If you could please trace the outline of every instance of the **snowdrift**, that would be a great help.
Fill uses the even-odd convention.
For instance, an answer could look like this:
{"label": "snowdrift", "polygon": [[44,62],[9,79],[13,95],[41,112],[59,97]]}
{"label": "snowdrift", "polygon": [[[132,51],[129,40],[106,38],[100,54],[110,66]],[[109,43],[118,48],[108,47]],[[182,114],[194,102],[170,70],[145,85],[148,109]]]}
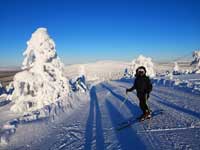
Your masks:
{"label": "snowdrift", "polygon": [[200,75],[198,74],[184,74],[186,75],[182,74],[184,75],[175,75],[171,77],[170,76],[162,77],[157,77],[152,79],[152,82],[157,85],[163,85],[169,87],[171,87],[177,89],[183,90],[187,92],[191,92],[193,93],[200,94]]}

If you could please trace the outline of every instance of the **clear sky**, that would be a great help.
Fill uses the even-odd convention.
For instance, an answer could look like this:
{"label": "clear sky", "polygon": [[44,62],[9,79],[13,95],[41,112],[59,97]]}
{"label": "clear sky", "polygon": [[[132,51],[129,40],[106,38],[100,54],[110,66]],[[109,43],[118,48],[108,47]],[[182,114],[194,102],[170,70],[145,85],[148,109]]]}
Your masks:
{"label": "clear sky", "polygon": [[23,58],[22,54],[26,47],[26,41],[30,39],[31,33],[39,27],[47,27],[49,33],[56,43],[56,47],[58,54],[65,63],[81,63],[99,60],[125,60],[129,61],[141,54],[152,57],[155,60],[164,61],[171,60],[183,55],[187,54],[200,47],[200,0],[136,0],[138,1],[130,0],[90,0],[92,1],[83,0],[0,0],[0,66],[13,65],[21,65]]}

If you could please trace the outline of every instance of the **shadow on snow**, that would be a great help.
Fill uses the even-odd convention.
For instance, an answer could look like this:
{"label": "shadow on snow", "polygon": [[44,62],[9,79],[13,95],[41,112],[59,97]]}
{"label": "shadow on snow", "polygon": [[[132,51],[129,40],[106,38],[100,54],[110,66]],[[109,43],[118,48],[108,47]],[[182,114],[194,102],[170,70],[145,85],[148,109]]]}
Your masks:
{"label": "shadow on snow", "polygon": [[[93,87],[90,91],[90,106],[88,118],[87,123],[86,121],[85,139],[84,150],[90,150],[95,148],[91,146],[93,145],[95,140],[96,144],[95,149],[103,150],[106,149],[105,144],[104,136],[103,133],[101,112],[99,106],[98,99],[96,93],[96,89],[97,88]],[[128,128],[124,130],[119,132],[115,131],[116,136],[120,145],[120,148],[124,150],[135,149],[146,149],[146,147],[143,142],[132,128]],[[120,122],[118,121],[123,121],[128,118],[126,118],[116,109],[112,103],[107,100],[106,101],[106,105],[112,124],[113,128],[114,127]],[[137,116],[140,112],[139,107],[133,104],[132,104],[128,99],[124,105],[129,109],[133,116]],[[107,87],[107,86],[102,84],[102,87],[106,89],[121,102],[123,102],[125,98],[122,96],[112,91],[111,88]],[[96,132],[96,137],[93,132],[94,131]],[[95,128],[96,126],[96,130],[93,130]]]}
{"label": "shadow on snow", "polygon": [[[129,101],[128,99],[124,104],[130,111],[131,112],[133,116],[139,116],[140,113],[142,113],[138,106],[134,105],[136,104],[131,103],[130,99]],[[115,93],[112,89],[107,86],[103,84],[102,83],[102,87],[103,87],[108,90],[111,94],[117,98],[117,100],[120,100],[118,101],[123,102],[125,99],[125,97],[124,97],[119,94]]]}
{"label": "shadow on snow", "polygon": [[[96,93],[96,89],[97,88],[93,87],[92,88],[90,91],[90,107],[88,119],[86,125],[85,138],[85,142],[84,149],[86,150],[90,150],[92,149],[91,145],[92,146],[94,138],[93,132],[93,128],[96,127],[96,149],[102,150],[105,149],[104,143],[104,139],[102,125],[101,118],[101,114],[99,106],[98,99]],[[96,118],[96,122],[94,122],[95,120]]]}
{"label": "shadow on snow", "polygon": [[[120,145],[120,148],[123,150],[138,149],[142,150],[147,148],[145,146],[144,144],[133,130],[132,128],[127,128],[123,130],[119,132],[120,131],[114,131],[117,133],[115,133]],[[118,120],[125,120],[125,119],[120,112],[116,109],[112,103],[107,100],[106,103],[107,108],[109,113],[112,124],[114,127],[119,123]]]}
{"label": "shadow on snow", "polygon": [[[120,148],[124,150],[137,149],[142,149],[140,150],[146,149],[146,146],[144,144],[133,129],[131,128],[127,128],[123,130],[119,132],[120,131],[115,131],[115,133],[120,145]],[[127,119],[127,117],[126,119],[113,104],[107,99],[106,102],[106,106],[109,113],[112,124],[114,128],[115,128],[118,123]],[[141,112],[139,108],[139,107],[127,100],[125,104],[124,105],[129,109],[133,116],[137,116]],[[126,99],[124,97],[116,93],[109,87],[104,84],[102,84],[102,88],[103,87],[106,89],[115,97],[121,102],[122,102]]]}

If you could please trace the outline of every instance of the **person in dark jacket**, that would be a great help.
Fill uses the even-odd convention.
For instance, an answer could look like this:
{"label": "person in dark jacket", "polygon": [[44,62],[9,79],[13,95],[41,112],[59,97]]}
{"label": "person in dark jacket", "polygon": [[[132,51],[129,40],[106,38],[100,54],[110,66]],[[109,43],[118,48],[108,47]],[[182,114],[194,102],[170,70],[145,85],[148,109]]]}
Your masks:
{"label": "person in dark jacket", "polygon": [[150,93],[152,90],[152,85],[150,80],[148,76],[146,76],[146,68],[143,66],[141,66],[137,68],[136,71],[135,78],[136,76],[135,81],[133,85],[130,89],[126,89],[126,93],[130,92],[136,89],[137,93],[137,96],[139,100],[139,105],[143,113],[139,118],[141,120],[143,120],[151,117],[150,109],[149,108],[147,104],[147,101],[149,97]]}

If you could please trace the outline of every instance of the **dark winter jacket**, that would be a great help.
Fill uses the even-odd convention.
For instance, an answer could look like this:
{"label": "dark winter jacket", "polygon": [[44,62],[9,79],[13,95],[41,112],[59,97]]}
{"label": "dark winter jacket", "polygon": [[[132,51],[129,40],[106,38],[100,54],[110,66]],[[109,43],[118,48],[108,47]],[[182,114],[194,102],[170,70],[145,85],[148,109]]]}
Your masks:
{"label": "dark winter jacket", "polygon": [[145,93],[149,94],[152,90],[152,85],[150,80],[149,77],[145,76],[139,76],[135,78],[135,81],[133,86],[129,89],[127,89],[127,92],[134,91],[132,90],[136,89],[137,93],[142,93],[146,94]]}

